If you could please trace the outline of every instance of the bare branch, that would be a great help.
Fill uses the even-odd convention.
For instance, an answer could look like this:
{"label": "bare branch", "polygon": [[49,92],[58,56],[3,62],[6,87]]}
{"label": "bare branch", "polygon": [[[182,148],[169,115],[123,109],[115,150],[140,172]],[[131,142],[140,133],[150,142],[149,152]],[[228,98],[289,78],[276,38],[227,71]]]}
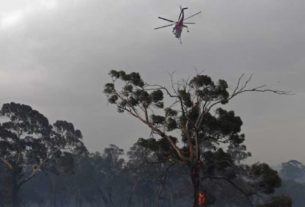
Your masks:
{"label": "bare branch", "polygon": [[186,117],[185,116],[185,110],[182,98],[178,95],[176,91],[175,90],[176,95],[174,95],[171,93],[170,92],[166,87],[159,85],[151,85],[147,84],[147,86],[154,87],[158,87],[156,88],[147,88],[144,90],[155,90],[160,89],[165,91],[169,96],[173,98],[177,98],[179,100],[180,104],[181,112],[182,112],[182,116]]}
{"label": "bare branch", "polygon": [[168,95],[169,96],[174,98],[178,98],[178,96],[172,94],[166,87],[159,85],[154,84],[152,85],[146,83],[146,87],[156,87],[154,88],[145,88],[145,90],[156,90],[160,89],[165,91]]}
{"label": "bare branch", "polygon": [[253,74],[251,74],[247,80],[246,80],[244,84],[241,88],[242,90],[246,88],[250,81],[252,80]]}
{"label": "bare branch", "polygon": [[11,163],[3,158],[0,158],[1,161],[11,170],[15,169],[14,168]]}
{"label": "bare branch", "polygon": [[234,90],[233,91],[234,94],[239,88],[241,81],[244,76],[244,74],[242,74],[238,79],[238,81]]}
{"label": "bare branch", "polygon": [[180,103],[179,99],[175,100],[170,106],[169,104],[169,108],[175,107],[174,106],[178,103]]}
{"label": "bare branch", "polygon": [[173,75],[174,77],[174,73],[173,71],[170,75],[171,86],[173,91],[174,91],[177,96],[177,92],[174,86]]}
{"label": "bare branch", "polygon": [[265,88],[265,85],[262,85],[260,86],[248,89],[246,89],[244,88],[239,90],[234,93],[232,93],[228,100],[230,100],[236,96],[243,93],[250,92],[268,92],[280,95],[289,95],[290,93],[286,91],[276,90]]}
{"label": "bare branch", "polygon": [[[242,84],[242,80],[244,76],[244,74],[242,74],[238,79],[237,84],[233,91],[227,100],[229,101],[239,94],[251,92],[268,92],[273,93],[279,95],[290,95],[289,91],[275,90],[267,88],[266,89],[266,85],[261,85],[251,88],[247,88],[248,85],[252,79],[253,75],[251,74],[249,78]],[[215,100],[217,101],[207,103],[207,101],[204,105],[205,108],[206,106],[206,109],[203,108],[203,110],[200,115],[196,122],[195,126],[198,128],[201,125],[203,117],[207,113],[214,107],[222,102],[222,100]]]}
{"label": "bare branch", "polygon": [[40,167],[36,169],[33,169],[31,175],[28,177],[24,179],[17,184],[18,188],[19,188],[23,185],[29,181],[34,177],[37,175],[40,170]]}

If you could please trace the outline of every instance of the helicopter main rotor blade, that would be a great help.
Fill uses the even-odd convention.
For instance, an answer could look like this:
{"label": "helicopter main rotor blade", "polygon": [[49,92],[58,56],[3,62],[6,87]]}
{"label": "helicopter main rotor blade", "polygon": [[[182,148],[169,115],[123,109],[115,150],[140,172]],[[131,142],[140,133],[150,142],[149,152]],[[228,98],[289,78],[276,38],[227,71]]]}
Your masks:
{"label": "helicopter main rotor blade", "polygon": [[168,27],[173,25],[175,24],[171,24],[167,25],[159,27],[154,28],[155,30]]}
{"label": "helicopter main rotor blade", "polygon": [[183,19],[185,20],[189,19],[201,13],[201,11],[198,12],[186,18]]}
{"label": "helicopter main rotor blade", "polygon": [[160,19],[170,22],[174,23],[175,21],[167,19],[162,17],[157,17]]}
{"label": "helicopter main rotor blade", "polygon": [[196,24],[193,22],[183,22],[183,24]]}

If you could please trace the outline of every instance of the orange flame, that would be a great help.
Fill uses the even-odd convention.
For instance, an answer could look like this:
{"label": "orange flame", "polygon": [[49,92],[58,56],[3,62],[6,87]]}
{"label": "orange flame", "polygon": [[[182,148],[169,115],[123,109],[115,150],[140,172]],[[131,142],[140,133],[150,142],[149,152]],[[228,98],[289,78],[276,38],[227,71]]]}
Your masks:
{"label": "orange flame", "polygon": [[197,199],[199,207],[200,206],[205,206],[206,202],[206,198],[207,200],[206,195],[204,192],[199,192],[198,195]]}

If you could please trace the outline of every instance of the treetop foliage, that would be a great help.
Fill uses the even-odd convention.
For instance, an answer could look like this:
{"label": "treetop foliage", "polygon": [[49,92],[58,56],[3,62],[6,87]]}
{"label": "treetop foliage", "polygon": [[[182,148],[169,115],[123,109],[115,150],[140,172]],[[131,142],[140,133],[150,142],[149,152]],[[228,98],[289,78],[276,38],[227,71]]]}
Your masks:
{"label": "treetop foliage", "polygon": [[[184,160],[183,153],[188,155],[191,162],[197,157],[200,150],[213,150],[217,151],[219,147],[219,143],[226,144],[233,152],[233,148],[239,147],[239,152],[246,148],[241,146],[244,140],[244,135],[240,133],[242,122],[240,117],[236,116],[234,112],[219,108],[214,111],[211,110],[215,105],[227,103],[236,93],[229,94],[228,85],[223,79],[215,83],[208,75],[197,75],[187,82],[175,88],[172,82],[173,87],[171,91],[165,87],[160,85],[152,85],[144,82],[139,74],[133,72],[128,74],[124,71],[119,71],[111,70],[109,74],[112,79],[112,82],[105,84],[104,93],[107,95],[109,103],[116,105],[119,113],[127,112],[141,121],[148,126],[152,130],[152,134],[160,136],[160,141],[148,138],[145,142],[145,146],[149,146],[148,141],[151,147],[156,150],[156,145],[168,145],[167,148],[172,148],[176,154],[174,157]],[[183,143],[186,147],[178,149],[177,143]],[[187,149],[192,151],[188,152],[179,153]],[[244,156],[239,156],[245,158],[248,153],[244,153]],[[140,140],[140,143],[144,144],[144,140]],[[178,138],[177,134],[182,134]],[[235,91],[237,93],[238,87]]]}
{"label": "treetop foliage", "polygon": [[87,154],[87,150],[81,139],[82,137],[80,130],[74,128],[73,124],[66,121],[57,121],[52,125],[50,125],[48,119],[43,115],[29,106],[15,103],[7,103],[2,106],[0,113],[0,142],[0,161],[3,163],[13,172],[20,175],[17,181],[19,187],[36,175],[40,171],[51,171],[56,173],[65,171],[66,172],[70,171],[73,166],[73,155]]}

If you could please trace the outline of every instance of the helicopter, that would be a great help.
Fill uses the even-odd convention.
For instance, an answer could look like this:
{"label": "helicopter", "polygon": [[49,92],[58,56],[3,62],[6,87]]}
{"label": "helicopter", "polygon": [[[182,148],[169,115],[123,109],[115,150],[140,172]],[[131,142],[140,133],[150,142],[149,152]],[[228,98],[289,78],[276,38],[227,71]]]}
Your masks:
{"label": "helicopter", "polygon": [[184,10],[189,9],[186,7],[182,8],[182,6],[180,6],[180,13],[177,21],[175,21],[165,18],[161,17],[157,17],[160,19],[168,22],[172,22],[170,24],[154,28],[155,30],[164,28],[169,27],[174,25],[174,26],[172,31],[174,35],[178,40],[179,38],[180,43],[182,43],[181,39],[181,35],[184,27],[185,29],[186,27],[188,33],[189,31],[188,26],[186,25],[192,24],[196,24],[193,22],[185,22],[183,21],[191,18],[201,13],[201,11],[198,12],[192,15],[185,18],[184,14]]}

